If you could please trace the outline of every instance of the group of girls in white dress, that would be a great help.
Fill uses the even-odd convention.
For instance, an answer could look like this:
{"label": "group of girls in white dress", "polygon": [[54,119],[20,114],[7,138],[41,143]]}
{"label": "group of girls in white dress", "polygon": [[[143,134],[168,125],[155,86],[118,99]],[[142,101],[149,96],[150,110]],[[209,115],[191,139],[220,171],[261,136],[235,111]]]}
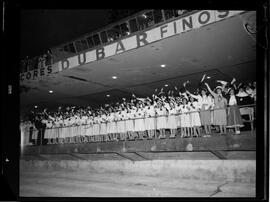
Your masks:
{"label": "group of girls in white dress", "polygon": [[139,101],[135,104],[127,104],[127,106],[121,106],[117,108],[109,108],[108,111],[100,111],[89,114],[79,115],[63,118],[62,116],[55,118],[51,116],[49,119],[42,120],[47,126],[45,133],[45,138],[50,139],[49,143],[56,143],[56,138],[58,138],[60,143],[69,142],[71,143],[79,141],[77,137],[87,136],[91,137],[91,141],[110,141],[132,139],[140,139],[157,137],[161,139],[166,137],[166,128],[170,133],[170,138],[174,138],[177,133],[177,129],[180,129],[181,137],[200,136],[200,129],[201,123],[199,113],[200,105],[193,98],[189,103],[187,98],[183,98],[182,101],[160,101],[153,103],[148,100],[145,102]]}
{"label": "group of girls in white dress", "polygon": [[[240,129],[243,125],[241,115],[237,106],[237,101],[234,92],[234,88],[229,91],[229,96],[228,101],[224,96],[223,88],[217,87],[214,91],[205,83],[206,89],[201,89],[201,93],[193,94],[186,89],[185,93],[179,93],[180,96],[167,96],[162,95],[161,97],[153,96],[153,99],[148,98],[142,99],[134,99],[129,102],[120,103],[117,107],[108,107],[104,109],[83,111],[76,113],[72,112],[72,116],[68,112],[57,116],[50,116],[42,121],[48,126],[45,132],[45,138],[49,139],[49,144],[54,143],[67,143],[97,141],[109,141],[128,140],[141,139],[157,137],[161,139],[166,137],[166,130],[170,132],[169,138],[175,138],[178,130],[180,133],[180,137],[195,137],[202,136],[202,131],[205,136],[210,136],[213,124],[219,130],[220,134],[226,134],[226,128],[233,128],[236,134],[240,134]],[[209,93],[207,96],[207,89]]]}

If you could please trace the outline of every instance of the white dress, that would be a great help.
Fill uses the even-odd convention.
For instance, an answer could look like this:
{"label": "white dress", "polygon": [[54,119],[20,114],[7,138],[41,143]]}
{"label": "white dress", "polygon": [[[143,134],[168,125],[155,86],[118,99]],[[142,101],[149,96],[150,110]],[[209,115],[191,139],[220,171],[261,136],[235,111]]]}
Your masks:
{"label": "white dress", "polygon": [[157,119],[157,128],[158,130],[162,129],[166,129],[167,127],[167,118],[166,116],[167,112],[165,108],[163,106],[162,108],[158,108],[156,109],[157,115],[158,116]]}
{"label": "white dress", "polygon": [[118,113],[120,112],[116,112],[112,113],[114,114],[114,124],[115,126],[114,133],[118,133],[118,121],[119,117]]}
{"label": "white dress", "polygon": [[64,134],[65,131],[64,126],[65,128],[64,120],[62,117],[59,122],[60,126],[59,131],[59,138],[64,138],[65,136],[65,132]]}
{"label": "white dress", "polygon": [[100,130],[100,134],[104,135],[107,134],[107,123],[106,125],[107,118],[105,114],[104,113],[101,117]]}
{"label": "white dress", "polygon": [[181,110],[181,106],[180,103],[178,107],[178,103],[175,108],[176,112],[178,115],[176,115],[177,127],[178,128],[182,127],[181,126],[181,119],[180,114]]}
{"label": "white dress", "polygon": [[112,114],[107,114],[106,118],[107,122],[106,132],[107,134],[111,134],[111,122],[110,115]]}
{"label": "white dress", "polygon": [[168,116],[167,124],[167,128],[172,129],[177,129],[177,121],[175,113],[176,115],[176,109],[174,108],[169,108],[168,111],[169,111]]}
{"label": "white dress", "polygon": [[42,120],[42,123],[45,124],[46,124],[45,135],[44,133],[44,138],[47,139],[51,138],[52,129],[51,131],[52,123],[51,125],[50,121],[46,120]]}
{"label": "white dress", "polygon": [[71,127],[71,132],[70,136],[73,137],[77,136],[78,134],[77,135],[77,130],[76,121],[77,121],[75,116],[71,117],[70,123]]}
{"label": "white dress", "polygon": [[59,137],[59,135],[60,121],[58,117],[55,121],[54,127],[53,131],[54,129],[54,136],[53,137],[54,139]]}
{"label": "white dress", "polygon": [[114,119],[115,116],[114,113],[110,113],[108,117],[107,132],[109,134],[116,133],[116,122],[114,121],[115,117]]}
{"label": "white dress", "polygon": [[71,117],[69,118],[68,118],[66,123],[67,125],[68,132],[67,133],[68,137],[71,137],[72,133],[72,121]]}
{"label": "white dress", "polygon": [[81,128],[82,128],[81,124],[82,125],[81,117],[76,117],[75,125],[76,124],[77,125],[76,129],[77,127],[77,135],[80,136],[82,135],[81,130],[82,132]]}
{"label": "white dress", "polygon": [[54,124],[51,120],[51,132],[50,137],[51,139],[55,139],[57,135],[57,132],[58,128],[56,127],[57,121],[58,120],[54,119]]}
{"label": "white dress", "polygon": [[125,123],[126,127],[126,131],[130,132],[134,132],[134,122],[133,118],[134,118],[132,109],[131,111],[126,113],[126,118]]}
{"label": "white dress", "polygon": [[67,119],[64,119],[64,129],[63,127],[64,138],[69,137],[70,131],[69,122],[69,118],[65,118]]}
{"label": "white dress", "polygon": [[190,106],[190,112],[193,112],[191,113],[190,113],[191,127],[197,126],[201,126],[201,121],[199,113],[199,105],[197,101],[194,101],[191,106],[191,103]]}
{"label": "white dress", "polygon": [[157,129],[155,127],[155,109],[153,105],[145,107],[145,116],[146,114],[145,123],[145,129],[148,130],[153,130]]}
{"label": "white dress", "polygon": [[71,119],[69,118],[67,118],[65,122],[66,127],[67,131],[66,133],[66,137],[70,137],[71,135]]}
{"label": "white dress", "polygon": [[87,125],[86,126],[86,135],[88,136],[92,136],[93,134],[93,117],[92,116],[88,117],[88,119],[86,121]]}
{"label": "white dress", "polygon": [[122,110],[120,114],[118,112],[118,124],[117,122],[118,129],[118,133],[125,133],[126,131],[125,118],[126,120],[126,111]]}
{"label": "white dress", "polygon": [[135,113],[135,118],[136,118],[134,123],[135,127],[135,131],[145,131],[144,115],[144,113],[142,109],[140,108],[138,108]]}
{"label": "white dress", "polygon": [[[197,99],[198,99],[198,101],[200,108],[203,111],[200,111],[201,124],[204,125],[210,125],[211,123],[211,114],[209,110],[211,103],[211,98],[208,96],[203,96],[197,95],[199,96],[191,96],[193,97]],[[208,111],[205,111],[206,110]]]}
{"label": "white dress", "polygon": [[86,135],[86,125],[87,121],[86,123],[87,119],[87,116],[82,116],[81,121],[81,135],[84,136]]}
{"label": "white dress", "polygon": [[93,135],[99,135],[100,133],[100,123],[99,125],[100,121],[100,118],[98,117],[94,117],[93,126]]}
{"label": "white dress", "polygon": [[120,115],[118,110],[117,112],[114,113],[115,128],[115,133],[119,133],[119,119]]}
{"label": "white dress", "polygon": [[191,115],[187,112],[189,112],[188,105],[181,105],[181,113],[180,117],[181,121],[181,127],[191,127],[190,116]]}

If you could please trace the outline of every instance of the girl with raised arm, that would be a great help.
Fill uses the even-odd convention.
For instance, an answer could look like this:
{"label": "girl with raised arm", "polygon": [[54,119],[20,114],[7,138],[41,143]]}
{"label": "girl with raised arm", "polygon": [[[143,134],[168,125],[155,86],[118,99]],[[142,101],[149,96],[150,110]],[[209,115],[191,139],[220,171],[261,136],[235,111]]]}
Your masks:
{"label": "girl with raised arm", "polygon": [[199,105],[197,101],[195,101],[193,97],[190,97],[190,113],[191,111],[190,115],[191,125],[193,132],[193,136],[197,136],[195,137],[201,136],[200,129],[201,125],[201,121],[199,113]]}
{"label": "girl with raised arm", "polygon": [[166,118],[167,112],[165,107],[164,107],[162,102],[160,101],[159,100],[158,105],[156,110],[157,118],[157,130],[159,130],[159,137],[157,138],[162,139],[166,138],[165,131],[166,127],[167,129],[166,122],[167,122]]}
{"label": "girl with raised arm", "polygon": [[109,110],[109,114],[107,116],[108,124],[107,122],[107,127],[108,141],[113,141],[114,136],[113,138],[113,136],[116,131],[116,123],[114,119],[114,111],[113,107],[110,107]]}
{"label": "girl with raised arm", "polygon": [[144,119],[144,115],[141,102],[140,100],[136,105],[135,120],[134,122],[135,130],[136,131],[138,135],[138,139],[143,140],[143,136],[145,128]]}
{"label": "girl with raised arm", "polygon": [[180,119],[181,117],[181,129],[182,129],[181,133],[181,137],[189,137],[190,135],[190,130],[189,130],[191,125],[190,122],[189,107],[187,101],[188,103],[188,99],[187,97],[183,97],[182,99],[181,112]]}
{"label": "girl with raised arm", "polygon": [[155,127],[155,109],[153,105],[151,105],[151,100],[147,100],[147,106],[145,108],[145,117],[146,115],[145,121],[145,125],[147,132],[149,140],[153,138],[155,134],[154,135]]}
{"label": "girl with raised arm", "polygon": [[213,91],[211,89],[207,83],[205,83],[206,86],[209,92],[211,93],[214,98],[214,106],[213,125],[218,126],[220,134],[226,134],[226,130],[227,122],[226,112],[227,100],[223,97],[222,92],[222,87],[217,87],[216,89],[216,93]]}
{"label": "girl with raised arm", "polygon": [[100,133],[103,137],[104,140],[105,138],[105,137],[107,134],[107,117],[104,111],[101,112],[101,116],[100,119],[101,117],[100,129]]}
{"label": "girl with raised arm", "polygon": [[207,96],[206,91],[206,89],[201,89],[201,95],[196,95],[192,94],[187,90],[186,92],[192,97],[198,100],[199,107],[200,109],[200,113],[201,123],[204,127],[205,133],[208,137],[211,132],[211,118],[210,109],[209,111],[211,104],[211,100],[209,96]]}
{"label": "girl with raised arm", "polygon": [[126,114],[124,106],[121,105],[119,108],[118,115],[118,121],[117,125],[120,138],[120,140],[125,140],[126,134],[125,136],[126,130],[125,122]]}
{"label": "girl with raised arm", "polygon": [[168,111],[167,128],[171,129],[170,130],[170,138],[175,138],[175,137],[177,130],[177,125],[176,114],[177,112],[176,111],[175,104],[172,100],[169,104],[169,108],[167,109]]}

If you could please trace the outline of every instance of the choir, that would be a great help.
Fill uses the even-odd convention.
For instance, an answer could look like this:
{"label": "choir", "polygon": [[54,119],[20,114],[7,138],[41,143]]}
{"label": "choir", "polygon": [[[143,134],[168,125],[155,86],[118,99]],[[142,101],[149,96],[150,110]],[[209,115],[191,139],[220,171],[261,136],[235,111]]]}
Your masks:
{"label": "choir", "polygon": [[42,123],[46,125],[45,135],[44,138],[49,140],[48,144],[76,143],[81,142],[112,141],[159,138],[160,139],[166,138],[166,130],[169,130],[169,138],[175,138],[178,130],[181,137],[210,137],[213,125],[220,134],[227,134],[227,130],[236,134],[240,134],[240,128],[244,126],[238,105],[248,98],[256,102],[256,83],[251,84],[244,86],[239,84],[238,89],[233,81],[230,83],[218,80],[222,85],[212,90],[207,82],[200,83],[200,87],[195,93],[191,93],[186,87],[187,81],[179,91],[176,86],[174,91],[170,91],[166,94],[161,90],[158,94],[156,89],[151,98],[138,98],[133,94],[130,100],[123,98],[123,102],[112,105],[106,105],[96,109],[89,107],[86,108],[70,107],[63,109],[59,107],[57,112],[52,113],[45,110],[41,113],[41,117]]}

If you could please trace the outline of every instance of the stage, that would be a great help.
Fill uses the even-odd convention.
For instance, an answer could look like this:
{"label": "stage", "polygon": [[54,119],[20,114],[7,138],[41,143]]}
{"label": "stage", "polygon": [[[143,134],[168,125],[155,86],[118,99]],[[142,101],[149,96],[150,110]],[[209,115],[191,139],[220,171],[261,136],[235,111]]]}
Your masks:
{"label": "stage", "polygon": [[214,134],[210,137],[181,138],[178,134],[174,140],[169,138],[163,139],[154,139],[134,140],[111,142],[95,142],[71,144],[60,144],[37,146],[26,146],[22,148],[21,159],[28,160],[111,160],[122,160],[120,159],[135,161],[161,159],[239,159],[256,159],[256,131],[247,131],[242,133],[239,135],[226,135]]}

